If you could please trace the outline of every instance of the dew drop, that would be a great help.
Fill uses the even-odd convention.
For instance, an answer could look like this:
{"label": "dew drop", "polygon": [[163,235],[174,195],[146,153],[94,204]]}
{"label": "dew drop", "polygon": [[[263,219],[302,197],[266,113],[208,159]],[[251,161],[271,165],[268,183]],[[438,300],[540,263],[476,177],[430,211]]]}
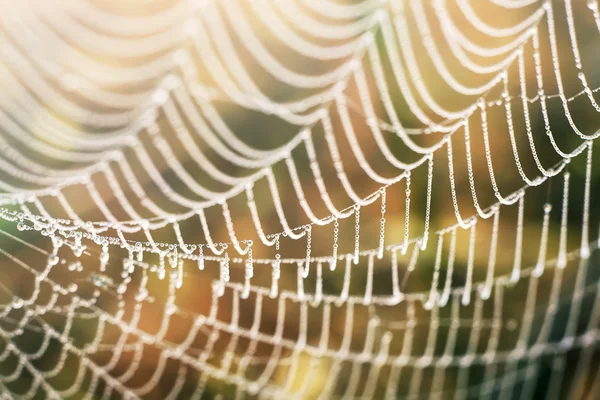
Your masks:
{"label": "dew drop", "polygon": [[126,285],[122,284],[117,287],[117,293],[119,294],[123,294],[125,293],[127,288]]}
{"label": "dew drop", "polygon": [[168,305],[167,303],[165,310],[165,314],[169,315],[173,315],[176,312],[177,308],[173,303],[169,303]]}
{"label": "dew drop", "polygon": [[68,266],[68,270],[71,271],[78,271],[81,265],[82,264],[78,261],[71,263]]}
{"label": "dew drop", "polygon": [[135,297],[135,299],[137,302],[141,302],[145,300],[148,296],[148,290],[144,288],[140,288]]}
{"label": "dew drop", "polygon": [[22,308],[24,304],[23,299],[16,297],[15,297],[13,301],[12,308],[16,309],[20,309]]}
{"label": "dew drop", "polygon": [[58,255],[54,254],[50,254],[47,261],[50,266],[53,266],[58,264],[59,263],[59,259]]}

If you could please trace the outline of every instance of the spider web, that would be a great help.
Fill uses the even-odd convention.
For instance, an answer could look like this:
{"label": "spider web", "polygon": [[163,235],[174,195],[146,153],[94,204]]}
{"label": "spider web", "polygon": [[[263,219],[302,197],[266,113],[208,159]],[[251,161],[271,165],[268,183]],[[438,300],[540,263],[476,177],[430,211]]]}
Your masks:
{"label": "spider web", "polygon": [[600,307],[598,257],[597,175],[591,151],[600,134],[594,70],[600,19],[597,1],[463,0],[341,2],[309,0],[152,1],[143,7],[90,0],[52,3],[32,0],[3,6],[2,24],[0,200],[2,275],[0,386],[3,398],[283,398],[594,398],[600,389],[598,350]]}

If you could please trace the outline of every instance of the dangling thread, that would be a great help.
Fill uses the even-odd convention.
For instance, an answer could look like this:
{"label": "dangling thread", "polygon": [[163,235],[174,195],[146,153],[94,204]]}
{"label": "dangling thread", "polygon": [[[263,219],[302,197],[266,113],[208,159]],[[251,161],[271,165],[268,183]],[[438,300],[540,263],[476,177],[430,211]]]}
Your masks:
{"label": "dangling thread", "polygon": [[401,249],[402,254],[405,255],[408,249],[409,233],[410,209],[410,196],[411,192],[410,188],[411,180],[411,175],[409,171],[406,176],[406,187],[405,192],[406,196],[405,203],[405,219],[404,236],[404,240]]}
{"label": "dangling thread", "polygon": [[358,264],[359,259],[360,235],[360,205],[355,203],[354,207],[355,221],[355,232],[354,247],[353,260],[354,264]]}
{"label": "dangling thread", "polygon": [[524,205],[524,198],[525,196],[523,191],[520,196],[518,204],[518,217],[515,248],[515,253],[513,265],[513,269],[511,274],[510,281],[515,284],[520,279],[521,271],[522,256],[523,234]]}
{"label": "dangling thread", "polygon": [[568,213],[568,201],[569,183],[570,173],[566,171],[563,176],[564,180],[563,195],[563,199],[561,221],[560,233],[559,240],[559,253],[557,263],[557,267],[561,269],[565,268],[567,264],[567,235]]}
{"label": "dangling thread", "polygon": [[385,237],[385,224],[386,202],[386,191],[385,187],[380,189],[381,205],[380,233],[379,246],[377,256],[378,260],[383,258],[384,245]]}
{"label": "dangling thread", "polygon": [[471,223],[468,259],[467,272],[466,281],[461,301],[464,306],[468,305],[470,303],[471,295],[473,272],[475,251],[476,227],[476,220],[472,220]]}
{"label": "dangling thread", "polygon": [[330,270],[335,270],[337,263],[338,251],[338,247],[339,225],[339,221],[336,217],[334,221],[333,238],[333,250],[332,259],[330,263]]}

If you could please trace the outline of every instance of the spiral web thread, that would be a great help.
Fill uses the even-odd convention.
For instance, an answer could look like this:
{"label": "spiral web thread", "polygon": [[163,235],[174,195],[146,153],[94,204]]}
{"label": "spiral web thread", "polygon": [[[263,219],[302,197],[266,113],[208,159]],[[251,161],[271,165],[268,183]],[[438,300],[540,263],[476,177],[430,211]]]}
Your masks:
{"label": "spiral web thread", "polygon": [[[52,3],[31,0],[22,5],[6,1],[2,17],[1,175],[0,250],[6,270],[20,283],[0,282],[4,301],[1,310],[0,387],[4,398],[199,398],[204,397],[329,398],[581,398],[599,393],[600,369],[596,360],[600,312],[595,171],[592,151],[599,134],[592,63],[600,27],[597,1],[465,0],[332,2],[328,0],[200,1],[153,2],[143,13],[114,10],[89,0]],[[233,123],[237,113],[256,125]]]}

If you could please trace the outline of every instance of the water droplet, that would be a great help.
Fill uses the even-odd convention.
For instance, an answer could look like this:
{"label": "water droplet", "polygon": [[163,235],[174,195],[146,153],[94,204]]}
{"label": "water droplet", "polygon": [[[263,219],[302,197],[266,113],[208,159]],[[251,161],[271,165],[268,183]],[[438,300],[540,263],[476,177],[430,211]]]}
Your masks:
{"label": "water droplet", "polygon": [[170,303],[166,305],[165,310],[165,314],[169,315],[173,315],[176,312],[177,308],[173,303]]}
{"label": "water droplet", "polygon": [[137,302],[141,302],[145,300],[147,298],[148,294],[148,290],[144,288],[140,288],[135,297],[135,299]]}
{"label": "water droplet", "polygon": [[59,259],[58,255],[54,254],[50,254],[47,261],[50,266],[53,266],[59,263]]}
{"label": "water droplet", "polygon": [[122,284],[117,287],[117,293],[122,294],[124,294],[125,293],[127,288],[126,285]]}
{"label": "water droplet", "polygon": [[81,244],[79,244],[73,248],[73,252],[76,257],[81,257],[81,256],[86,248],[86,246]]}
{"label": "water droplet", "polygon": [[57,236],[53,236],[52,239],[53,244],[54,248],[59,248],[64,244],[64,240],[61,237]]}
{"label": "water droplet", "polygon": [[81,265],[82,264],[78,261],[71,263],[68,266],[68,270],[71,271],[77,271]]}
{"label": "water droplet", "polygon": [[24,304],[23,299],[16,297],[15,297],[13,301],[12,308],[17,309],[18,309],[22,308]]}

